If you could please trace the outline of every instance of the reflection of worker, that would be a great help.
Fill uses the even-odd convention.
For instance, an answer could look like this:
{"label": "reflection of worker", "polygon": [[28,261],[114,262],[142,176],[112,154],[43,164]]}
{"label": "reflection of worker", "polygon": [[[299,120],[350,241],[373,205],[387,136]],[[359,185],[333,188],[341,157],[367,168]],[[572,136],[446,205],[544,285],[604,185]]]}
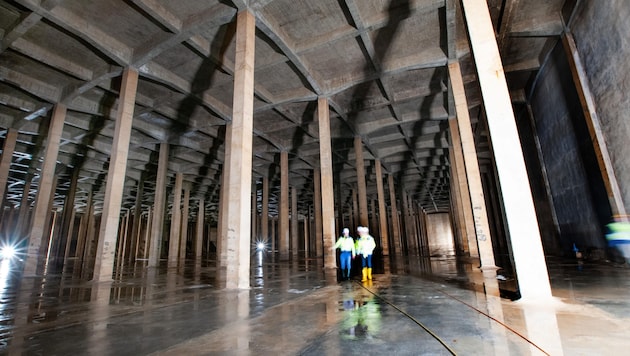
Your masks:
{"label": "reflection of worker", "polygon": [[381,317],[380,306],[371,295],[355,295],[355,300],[344,301],[345,318],[342,323],[342,329],[344,330],[343,337],[349,339],[371,339],[379,334],[381,326]]}
{"label": "reflection of worker", "polygon": [[615,216],[613,221],[607,225],[608,231],[606,235],[607,240],[610,247],[617,248],[624,258],[626,263],[630,263],[630,224],[627,220],[620,216]]}
{"label": "reflection of worker", "polygon": [[342,279],[349,279],[351,274],[351,258],[354,258],[356,254],[355,251],[355,246],[353,238],[349,234],[349,229],[344,227],[342,236],[340,236],[338,240],[334,246],[334,249],[340,248],[341,252],[340,257],[340,261],[342,273]]}
{"label": "reflection of worker", "polygon": [[368,227],[359,226],[357,229],[359,237],[356,244],[357,246],[357,254],[360,254],[362,257],[362,281],[372,280],[372,255],[376,245],[374,238],[370,235]]}

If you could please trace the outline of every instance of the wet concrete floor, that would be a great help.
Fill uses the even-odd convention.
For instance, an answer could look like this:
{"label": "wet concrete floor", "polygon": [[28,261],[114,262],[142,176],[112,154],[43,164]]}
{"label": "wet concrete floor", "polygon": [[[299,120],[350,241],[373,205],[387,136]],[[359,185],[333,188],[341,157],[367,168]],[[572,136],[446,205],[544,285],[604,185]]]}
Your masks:
{"label": "wet concrete floor", "polygon": [[[350,281],[339,281],[336,271],[324,270],[317,259],[281,261],[271,255],[260,253],[252,257],[251,290],[227,290],[218,288],[220,277],[213,263],[190,264],[181,269],[147,269],[144,261],[122,268],[116,282],[94,284],[69,267],[59,273],[47,273],[44,278],[24,277],[10,270],[9,264],[3,263],[0,270],[0,354],[19,355],[449,355],[599,355],[626,354],[630,348],[630,268],[606,263],[578,263],[574,260],[548,259],[553,299],[545,302],[511,301],[508,292],[501,298],[484,294],[475,265],[450,258],[400,258],[387,269],[379,268],[372,281],[361,283],[356,276]],[[500,284],[505,292],[515,288],[508,275]]]}

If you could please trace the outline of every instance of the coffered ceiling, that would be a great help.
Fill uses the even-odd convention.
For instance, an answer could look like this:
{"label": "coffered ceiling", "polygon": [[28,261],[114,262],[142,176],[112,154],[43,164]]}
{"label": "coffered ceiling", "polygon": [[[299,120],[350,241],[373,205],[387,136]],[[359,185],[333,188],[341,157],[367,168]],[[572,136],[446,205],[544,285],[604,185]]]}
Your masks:
{"label": "coffered ceiling", "polygon": [[[78,171],[77,209],[84,208],[89,192],[94,192],[97,211],[102,202],[116,114],[121,73],[126,66],[138,70],[139,78],[123,203],[125,208],[133,207],[139,181],[144,181],[144,206],[152,205],[159,143],[170,143],[169,178],[181,171],[194,199],[204,196],[210,214],[216,217],[224,152],[225,122],[231,120],[235,53],[235,14],[247,7],[256,17],[254,144],[253,176],[259,186],[263,175],[271,180],[271,215],[277,212],[280,152],[289,152],[289,184],[299,192],[299,213],[306,214],[313,198],[313,168],[319,167],[319,148],[316,110],[318,97],[329,98],[336,201],[351,205],[351,193],[357,183],[353,138],[359,136],[363,141],[369,199],[376,199],[374,159],[380,159],[385,173],[394,175],[397,184],[427,211],[443,211],[449,208],[449,145],[447,117],[454,115],[446,67],[449,60],[461,61],[471,117],[477,123],[482,105],[459,0],[94,0],[17,0],[0,2],[0,137],[5,137],[8,127],[20,130],[11,168],[5,205],[20,206],[25,182],[32,178],[31,204],[36,193],[51,108],[60,101],[68,108],[57,165],[58,186],[54,207],[62,207],[73,172]],[[523,100],[525,89],[563,29],[561,17],[565,0],[488,0],[513,101]],[[485,149],[482,138],[478,150]]]}

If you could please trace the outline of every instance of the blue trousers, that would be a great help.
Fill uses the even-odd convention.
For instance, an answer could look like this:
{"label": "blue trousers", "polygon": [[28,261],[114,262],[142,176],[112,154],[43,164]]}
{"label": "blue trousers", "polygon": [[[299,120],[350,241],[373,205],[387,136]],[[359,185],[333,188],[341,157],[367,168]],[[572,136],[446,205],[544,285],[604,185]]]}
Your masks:
{"label": "blue trousers", "polygon": [[341,251],[340,257],[341,269],[343,270],[347,269],[350,270],[351,268],[351,251]]}
{"label": "blue trousers", "polygon": [[372,254],[366,256],[362,255],[361,254],[362,258],[362,267],[365,268],[365,267],[372,268]]}

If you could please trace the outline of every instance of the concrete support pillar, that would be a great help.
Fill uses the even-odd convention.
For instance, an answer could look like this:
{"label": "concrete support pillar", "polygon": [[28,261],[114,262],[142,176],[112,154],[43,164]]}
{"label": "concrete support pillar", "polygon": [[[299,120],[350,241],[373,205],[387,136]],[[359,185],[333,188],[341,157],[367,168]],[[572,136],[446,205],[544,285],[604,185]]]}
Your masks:
{"label": "concrete support pillar", "polygon": [[230,160],[231,150],[227,148],[231,147],[232,143],[232,123],[230,122],[226,124],[225,137],[225,144],[226,149],[225,154],[225,164],[224,162],[221,178],[221,187],[219,201],[220,208],[219,211],[219,218],[217,232],[216,245],[217,261],[218,271],[220,272],[227,267],[227,243],[225,239],[227,238],[228,218],[227,212],[230,201],[228,198],[229,184],[229,173],[231,168],[229,164]]}
{"label": "concrete support pillar", "polygon": [[47,239],[45,227],[48,226],[49,210],[51,195],[54,190],[55,171],[60,142],[66,115],[66,106],[62,104],[58,104],[54,107],[50,123],[46,144],[44,159],[41,170],[38,190],[30,228],[29,243],[25,258],[24,274],[25,276],[38,274],[46,255],[39,255],[42,242]]}
{"label": "concrete support pillar", "polygon": [[[449,73],[457,115],[457,131],[451,127],[451,134],[454,140],[457,140],[457,132],[459,132],[459,140],[461,144],[466,175],[470,194],[470,198],[478,248],[481,266],[484,269],[490,269],[495,268],[495,262],[485,202],[472,129],[469,116],[468,107],[461,75],[460,67],[458,62],[453,62],[449,64]],[[468,247],[473,248],[472,242]],[[448,123],[454,126],[452,121]],[[516,143],[519,144],[518,137]]]}
{"label": "concrete support pillar", "polygon": [[389,256],[389,241],[387,227],[387,218],[386,220],[387,212],[385,206],[385,198],[383,182],[383,177],[382,173],[381,162],[378,158],[375,163],[376,169],[377,193],[378,201],[379,231],[381,242],[382,248],[382,252],[384,256]]}
{"label": "concrete support pillar", "polygon": [[[465,120],[468,116],[460,118],[449,118],[449,128],[453,149],[452,151],[454,160],[453,169],[457,174],[453,177],[458,188],[459,196],[455,196],[461,203],[462,226],[463,240],[468,242],[468,250],[471,257],[479,258],[479,250],[477,244],[477,238],[475,228],[475,221],[477,221],[473,215],[473,210],[471,200],[471,187],[467,178],[471,173],[467,172],[459,126],[462,125],[466,127],[467,131],[470,131],[470,135],[466,133],[467,139],[471,140],[472,130],[468,119],[468,125],[460,121]],[[474,142],[468,142],[467,145],[473,144],[472,151],[469,146],[466,153],[472,156],[465,158],[473,161],[478,172],[476,153],[474,149]],[[473,183],[474,188],[478,190],[477,183]],[[480,213],[481,209],[477,208],[476,212]],[[461,110],[466,110],[467,114],[467,109],[463,106]],[[476,199],[480,199],[477,195]]]}
{"label": "concrete support pillar", "polygon": [[322,222],[324,263],[325,268],[336,268],[336,252],[333,248],[335,241],[334,197],[333,184],[332,150],[331,146],[330,123],[328,99],[321,97],[318,100],[318,117],[319,131],[320,153],[321,187]]}
{"label": "concrete support pillar", "polygon": [[56,246],[54,256],[57,258],[62,258],[62,262],[61,265],[65,264],[66,259],[68,256],[69,248],[71,244],[72,235],[71,233],[75,210],[74,209],[74,202],[75,200],[79,173],[80,169],[74,169],[72,174],[68,191],[64,204],[61,230],[59,236],[58,243]]}
{"label": "concrete support pillar", "polygon": [[[84,252],[86,244],[88,224],[92,207],[92,198],[93,196],[90,191],[88,194],[86,205],[84,209],[85,209],[81,217],[81,219],[77,239],[77,245],[75,251],[76,262],[83,260]],[[75,262],[75,268],[77,265]]]}
{"label": "concrete support pillar", "polygon": [[58,236],[57,230],[55,227],[55,223],[57,222],[58,212],[52,208],[55,206],[53,205],[59,176],[55,174],[53,181],[51,185],[53,187],[50,192],[50,197],[48,200],[49,207],[45,210],[48,211],[50,215],[48,219],[46,220],[44,228],[44,237],[40,246],[39,253],[40,258],[44,258],[44,266],[47,266],[49,262],[51,251],[51,247],[56,239],[55,237],[56,233]]}
{"label": "concrete support pillar", "polygon": [[309,232],[310,218],[310,207],[309,210],[303,224],[303,233],[304,249],[304,253],[306,259],[309,256],[310,250],[310,236]]}
{"label": "concrete support pillar", "polygon": [[269,228],[269,179],[265,176],[263,177],[262,190],[261,215],[261,230],[262,240],[266,243],[270,243]]}
{"label": "concrete support pillar", "polygon": [[163,141],[160,146],[156,179],[156,185],[154,199],[154,205],[152,217],[149,247],[148,267],[158,267],[161,254],[161,246],[163,234],[166,193],[166,184],[168,169],[169,144]]}
{"label": "concrete support pillar", "polygon": [[315,248],[315,256],[318,257],[322,256],[323,250],[322,244],[323,240],[323,234],[322,209],[321,186],[321,171],[315,168],[313,178],[314,176],[314,222],[315,226],[314,230]]}
{"label": "concrete support pillar", "polygon": [[280,151],[280,192],[279,223],[279,251],[281,259],[285,259],[288,258],[289,252],[289,183],[288,151]]}
{"label": "concrete support pillar", "polygon": [[173,188],[173,206],[171,210],[171,224],[168,242],[168,268],[177,267],[177,260],[179,257],[179,239],[181,234],[182,214],[182,185],[184,181],[184,174],[180,172],[175,174],[175,185]]}
{"label": "concrete support pillar", "polygon": [[195,257],[196,261],[200,261],[202,257],[204,231],[205,211],[205,202],[204,198],[200,198],[198,208],[197,220],[196,225],[196,231],[195,238],[196,236],[195,249]]}
{"label": "concrete support pillar", "polygon": [[33,176],[29,173],[26,177],[24,184],[17,221],[14,230],[14,235],[22,237],[26,235],[27,228],[30,220],[29,213],[30,204],[29,199],[30,190],[32,183]]}
{"label": "concrete support pillar", "polygon": [[224,241],[227,245],[227,255],[226,288],[237,288],[244,289],[249,288],[250,262],[250,226],[252,166],[254,78],[255,38],[255,17],[250,11],[241,11],[237,16],[235,68],[234,79],[233,113],[230,146],[226,148],[230,152],[227,164],[228,168],[227,191],[224,191],[224,199],[230,200],[227,209],[227,226]]}
{"label": "concrete support pillar", "polygon": [[132,125],[138,79],[138,71],[128,68],[123,71],[122,81],[116,117],[115,128],[105,191],[103,210],[100,227],[93,278],[100,281],[111,281],[114,269],[114,264],[116,244],[120,219],[120,213],[126,173],[127,161]]}
{"label": "concrete support pillar", "polygon": [[66,235],[67,236],[64,248],[63,262],[64,266],[70,256],[70,252],[73,233],[76,216],[76,211],[77,210],[73,209],[71,215],[69,223],[69,226]]}
{"label": "concrete support pillar", "polygon": [[392,229],[392,236],[394,251],[395,254],[402,255],[401,238],[400,240],[399,220],[395,190],[393,175],[389,173],[388,178],[388,186],[390,199],[390,203],[391,217],[390,217]]}
{"label": "concrete support pillar", "polygon": [[[530,188],[506,81],[486,0],[464,0],[462,3],[482,94],[495,161],[500,183],[507,224],[509,232],[520,291],[523,299],[542,298],[551,298],[551,290],[536,216]],[[484,253],[480,242],[480,256]]]}
{"label": "concrete support pillar", "polygon": [[563,44],[576,88],[582,107],[591,140],[608,197],[613,215],[626,215],[626,211],[617,179],[613,168],[596,109],[595,102],[590,90],[585,70],[580,58],[573,36],[572,32],[565,32],[562,38]]}
{"label": "concrete support pillar", "polygon": [[82,259],[82,274],[85,278],[86,276],[92,261],[91,258],[93,255],[94,246],[95,242],[95,232],[97,224],[97,218],[95,214],[95,209],[93,193],[92,194],[92,199],[88,216],[86,231],[85,242]]}
{"label": "concrete support pillar", "polygon": [[4,144],[2,152],[2,156],[0,160],[0,207],[1,209],[4,200],[4,196],[6,189],[12,159],[16,144],[18,133],[18,131],[12,128],[9,128],[6,135]]}
{"label": "concrete support pillar", "polygon": [[363,153],[362,141],[360,136],[354,136],[354,143],[355,157],[357,180],[358,197],[359,209],[359,225],[368,227],[368,212],[367,199],[366,186],[365,169]]}
{"label": "concrete support pillar", "polygon": [[168,264],[168,268],[177,267],[178,263],[181,233],[181,210],[183,178],[183,173],[177,172],[175,178],[175,185],[173,189],[173,198],[171,220],[169,238]]}
{"label": "concrete support pillar", "polygon": [[128,259],[129,263],[133,261],[137,258],[137,246],[139,245],[140,235],[142,208],[142,200],[144,189],[144,173],[138,183],[137,190],[133,215],[132,230],[131,237],[131,241]]}
{"label": "concrete support pillar", "polygon": [[379,246],[381,245],[379,239],[380,241],[380,234],[378,234],[379,230],[379,223],[376,218],[377,217],[376,206],[376,201],[373,199],[371,199],[368,205],[370,211],[368,220],[369,224],[367,225],[372,235],[378,235],[377,241],[378,241]]}
{"label": "concrete support pillar", "polygon": [[153,222],[154,210],[154,205],[148,208],[146,224],[144,240],[144,244],[142,252],[142,258],[147,259],[148,261],[152,241],[151,236]]}
{"label": "concrete support pillar", "polygon": [[[353,189],[351,190],[352,200],[352,213],[349,215],[353,218],[352,219],[350,224],[352,229],[352,227],[362,226],[360,222],[359,211],[359,207],[357,190]],[[356,229],[355,231],[352,233],[356,233]]]}
{"label": "concrete support pillar", "polygon": [[292,256],[296,257],[298,253],[298,223],[297,198],[297,191],[296,187],[292,187],[291,192],[291,251]]}
{"label": "concrete support pillar", "polygon": [[127,210],[120,218],[119,230],[117,234],[118,238],[117,237],[116,256],[116,266],[114,270],[115,271],[114,275],[117,275],[121,270],[121,266],[123,265],[125,253],[127,252],[126,246],[129,238],[129,220],[130,214]]}
{"label": "concrete support pillar", "polygon": [[410,205],[408,201],[408,197],[405,191],[402,188],[400,191],[400,197],[402,208],[402,222],[403,240],[405,243],[403,244],[407,246],[407,254],[415,254],[416,252],[414,242],[414,236],[413,228],[411,228],[412,222],[411,218],[412,214],[410,210]]}
{"label": "concrete support pillar", "polygon": [[276,238],[277,220],[278,219],[272,217],[271,220],[271,231],[270,233],[271,239],[270,243],[272,252],[277,250]]}
{"label": "concrete support pillar", "polygon": [[186,258],[187,251],[188,229],[189,217],[190,195],[190,187],[187,183],[184,186],[184,191],[183,204],[181,216],[181,221],[179,253],[179,265],[180,267],[184,265]]}
{"label": "concrete support pillar", "polygon": [[462,198],[458,175],[459,173],[456,166],[454,155],[454,147],[451,139],[449,150],[450,174],[450,192],[451,223],[454,227],[453,231],[456,250],[456,255],[470,255],[468,236],[466,230],[466,221],[464,217]]}

